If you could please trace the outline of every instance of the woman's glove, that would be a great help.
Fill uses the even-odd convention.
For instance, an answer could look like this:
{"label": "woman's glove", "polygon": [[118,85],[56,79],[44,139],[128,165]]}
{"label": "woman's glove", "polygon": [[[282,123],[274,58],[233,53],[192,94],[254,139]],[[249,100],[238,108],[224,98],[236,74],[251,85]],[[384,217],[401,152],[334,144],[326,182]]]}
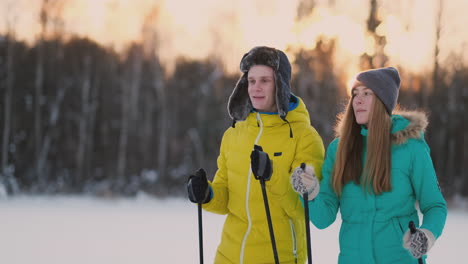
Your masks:
{"label": "woman's glove", "polygon": [[318,180],[315,175],[313,167],[306,165],[304,169],[300,167],[296,168],[293,173],[291,177],[291,183],[294,190],[295,191],[302,196],[304,193],[308,193],[308,199],[313,200],[318,194],[320,189],[320,185]]}
{"label": "woman's glove", "polygon": [[191,202],[196,203],[208,203],[211,199],[210,193],[210,189],[208,183],[205,170],[201,168],[196,171],[194,175],[190,175],[188,180],[187,187],[188,195]]}
{"label": "woman's glove", "polygon": [[423,228],[416,228],[416,233],[411,234],[410,230],[407,230],[403,237],[403,247],[407,249],[411,254],[415,258],[419,258],[426,254],[435,242],[435,238],[431,231]]}

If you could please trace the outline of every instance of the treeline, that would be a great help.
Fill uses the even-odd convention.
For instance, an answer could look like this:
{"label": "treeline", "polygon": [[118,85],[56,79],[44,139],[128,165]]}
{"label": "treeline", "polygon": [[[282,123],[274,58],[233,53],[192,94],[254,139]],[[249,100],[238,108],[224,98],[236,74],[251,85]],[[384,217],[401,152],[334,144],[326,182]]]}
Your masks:
{"label": "treeline", "polygon": [[[44,39],[29,45],[8,35],[0,36],[0,77],[1,171],[0,182],[4,192],[12,195],[20,193],[89,193],[102,196],[134,195],[141,191],[158,196],[181,195],[185,192],[184,185],[188,174],[203,166],[212,177],[216,169],[216,161],[222,134],[231,124],[226,110],[227,100],[239,76],[226,73],[221,62],[215,59],[197,60],[179,58],[170,72],[154,52],[148,52],[143,44],[135,43],[123,52],[118,53],[89,39],[76,37],[66,41],[59,38]],[[436,72],[415,75],[405,72],[404,65],[399,68],[403,79],[399,102],[410,109],[421,108],[430,113],[430,125],[426,135],[442,189],[447,198],[457,194],[468,196],[468,167],[467,116],[465,112],[468,105],[468,67],[455,57],[449,65],[438,65]],[[346,82],[334,64],[334,41],[320,42],[312,49],[289,50],[294,69],[293,92],[303,98],[311,114],[311,121],[323,138],[326,146],[333,138],[333,128],[336,114],[341,111],[346,97]]]}

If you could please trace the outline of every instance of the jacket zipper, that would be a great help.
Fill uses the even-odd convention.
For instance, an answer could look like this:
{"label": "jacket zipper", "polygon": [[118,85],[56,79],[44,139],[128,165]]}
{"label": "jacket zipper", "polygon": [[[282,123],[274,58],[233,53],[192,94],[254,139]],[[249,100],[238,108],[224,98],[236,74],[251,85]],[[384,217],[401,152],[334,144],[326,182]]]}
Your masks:
{"label": "jacket zipper", "polygon": [[[250,188],[252,172],[250,165],[249,167],[248,178],[247,182],[246,199],[245,204],[248,223],[247,231],[244,235],[243,242],[242,240],[240,255],[240,259],[239,264],[243,264],[244,255],[246,242],[249,234],[251,230],[252,224],[251,218],[249,210],[249,202]],[[260,138],[263,132],[263,125],[262,121],[260,117],[260,113],[257,112],[256,118],[259,124],[260,128],[260,130],[258,134],[254,144],[258,144]]]}
{"label": "jacket zipper", "polygon": [[297,242],[295,229],[293,221],[290,218],[289,220],[291,231],[292,239],[292,243],[293,249],[292,247],[294,258],[295,258],[295,262],[296,264],[298,260],[297,251]]}

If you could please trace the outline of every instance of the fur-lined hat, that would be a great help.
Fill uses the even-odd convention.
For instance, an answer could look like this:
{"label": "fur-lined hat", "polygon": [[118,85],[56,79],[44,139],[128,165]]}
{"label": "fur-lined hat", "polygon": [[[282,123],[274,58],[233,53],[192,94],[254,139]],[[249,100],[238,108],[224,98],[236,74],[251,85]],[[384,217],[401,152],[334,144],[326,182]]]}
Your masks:
{"label": "fur-lined hat", "polygon": [[263,65],[271,67],[273,69],[275,77],[276,93],[276,103],[279,117],[285,120],[285,119],[289,109],[290,93],[291,65],[285,53],[277,49],[263,46],[259,46],[253,48],[242,57],[240,64],[240,69],[243,74],[237,83],[229,99],[228,106],[228,113],[234,122],[245,120],[248,115],[253,108],[248,92],[248,72],[251,67],[255,65]]}

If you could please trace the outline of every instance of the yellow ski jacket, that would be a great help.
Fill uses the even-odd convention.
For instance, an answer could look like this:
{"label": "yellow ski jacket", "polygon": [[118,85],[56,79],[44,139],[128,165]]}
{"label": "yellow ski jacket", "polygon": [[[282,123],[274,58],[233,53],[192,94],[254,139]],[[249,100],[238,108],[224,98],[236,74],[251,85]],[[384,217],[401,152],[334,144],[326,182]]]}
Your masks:
{"label": "yellow ski jacket", "polygon": [[238,122],[224,133],[217,163],[218,169],[213,180],[210,184],[212,191],[212,199],[202,207],[207,211],[222,214],[228,214],[223,228],[221,241],[218,247],[214,263],[220,264],[225,263],[274,263],[274,259],[260,182],[255,179],[250,167],[250,156],[255,144],[260,145],[269,156],[272,161],[273,171],[270,181],[266,182],[267,194],[279,259],[280,263],[304,263],[307,258],[304,216],[304,210],[298,195],[293,190],[290,183],[290,177],[294,169],[298,167],[303,162],[313,166],[318,177],[321,178],[321,169],[324,158],[324,146],[321,138],[315,129],[311,126],[308,112],[305,105],[300,98],[291,94],[291,102],[286,122],[275,113],[265,113],[251,112],[245,121]]}

